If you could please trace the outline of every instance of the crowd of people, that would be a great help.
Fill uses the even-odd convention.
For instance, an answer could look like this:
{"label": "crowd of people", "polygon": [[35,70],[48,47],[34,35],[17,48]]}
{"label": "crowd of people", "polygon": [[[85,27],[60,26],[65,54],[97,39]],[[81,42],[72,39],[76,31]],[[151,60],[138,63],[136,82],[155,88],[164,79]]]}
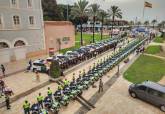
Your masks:
{"label": "crowd of people", "polygon": [[[44,105],[47,99],[51,100],[52,103],[54,98],[54,97],[53,98],[53,92],[49,86],[47,89],[47,95],[45,98],[40,92],[36,98],[36,104],[35,102],[32,106],[31,103],[27,100],[25,100],[23,104],[23,106],[24,114],[30,114],[30,113],[33,109],[34,105],[35,106],[39,107],[40,111],[42,112],[45,107],[45,105]],[[75,73],[73,73],[73,75],[72,82],[68,81],[70,80],[65,79],[60,83],[58,84],[58,88],[57,90],[54,94],[54,96],[57,91],[58,92],[60,91],[61,93],[63,89],[67,87],[73,83],[79,82],[77,81],[82,78],[82,76],[81,72],[79,72],[79,76],[76,80],[75,75]],[[101,78],[100,78],[99,82],[98,93],[103,92],[103,82]],[[47,114],[47,112],[44,113]],[[85,73],[85,70],[84,71]]]}

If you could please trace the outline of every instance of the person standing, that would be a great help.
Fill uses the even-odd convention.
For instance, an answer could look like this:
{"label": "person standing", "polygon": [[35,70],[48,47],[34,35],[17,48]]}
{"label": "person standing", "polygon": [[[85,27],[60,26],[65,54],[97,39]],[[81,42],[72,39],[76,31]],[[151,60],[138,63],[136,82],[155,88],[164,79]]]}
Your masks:
{"label": "person standing", "polygon": [[52,91],[49,86],[48,89],[47,93],[48,97],[52,100],[51,101],[53,100],[52,95]]}
{"label": "person standing", "polygon": [[32,64],[32,60],[29,60],[29,67],[31,70]]}
{"label": "person standing", "polygon": [[99,94],[101,92],[103,92],[103,83],[101,78],[100,77],[99,86],[99,92],[98,90]]}
{"label": "person standing", "polygon": [[0,80],[0,99],[2,95],[3,97],[4,92],[5,84],[3,80]]}
{"label": "person standing", "polygon": [[63,83],[64,83],[64,87],[65,87],[69,86],[69,82],[66,78]]}
{"label": "person standing", "polygon": [[3,64],[1,64],[1,68],[3,75],[4,77],[5,75],[5,68]]}
{"label": "person standing", "polygon": [[11,107],[10,104],[10,99],[8,95],[6,95],[5,97],[6,107],[8,111]]}
{"label": "person standing", "polygon": [[25,114],[30,114],[30,104],[26,99],[23,105],[24,113]]}
{"label": "person standing", "polygon": [[44,98],[41,94],[40,92],[39,95],[37,98],[38,103],[39,107],[43,108],[43,102]]}
{"label": "person standing", "polygon": [[40,78],[39,73],[36,69],[35,74],[36,72],[36,81],[40,82]]}

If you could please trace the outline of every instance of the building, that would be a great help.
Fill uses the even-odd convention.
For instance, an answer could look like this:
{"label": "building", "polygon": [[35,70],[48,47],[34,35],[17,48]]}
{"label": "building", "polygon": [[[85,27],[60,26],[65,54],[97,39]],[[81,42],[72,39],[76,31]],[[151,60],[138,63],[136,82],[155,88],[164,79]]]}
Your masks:
{"label": "building", "polygon": [[[113,28],[118,29],[120,29],[129,28],[128,23],[128,21],[122,20],[115,20],[114,22],[111,20],[106,20],[103,25],[103,31],[110,30],[111,30],[112,26],[113,23]],[[82,25],[83,29],[83,31],[87,31],[92,32],[93,30],[93,21],[89,21],[91,20],[87,21],[88,22]],[[100,32],[102,27],[102,22],[98,21],[96,21],[95,24],[95,32]],[[80,25],[78,25],[78,29],[80,29]]]}
{"label": "building", "polygon": [[0,0],[0,63],[8,62],[26,58],[35,55],[44,53],[45,46],[45,42],[43,26],[43,15],[42,11],[41,0]]}
{"label": "building", "polygon": [[61,49],[67,48],[75,46],[75,28],[73,24],[71,22],[67,21],[45,21],[44,24],[45,36],[45,40],[47,53],[51,52],[50,51],[54,53],[55,52],[60,50]]}

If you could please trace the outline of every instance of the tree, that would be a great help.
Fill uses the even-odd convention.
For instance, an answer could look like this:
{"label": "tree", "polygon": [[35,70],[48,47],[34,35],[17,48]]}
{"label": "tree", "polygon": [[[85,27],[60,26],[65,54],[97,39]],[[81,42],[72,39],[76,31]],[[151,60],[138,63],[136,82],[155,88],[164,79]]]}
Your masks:
{"label": "tree", "polygon": [[89,14],[92,15],[93,21],[93,43],[95,43],[95,37],[94,39],[95,31],[95,22],[98,15],[99,15],[100,5],[96,4],[92,4],[90,5]]}
{"label": "tree", "polygon": [[83,45],[82,30],[83,19],[87,17],[88,5],[88,1],[84,0],[79,0],[78,2],[74,4],[73,8],[71,10],[71,14],[73,18],[79,18],[80,19],[80,23],[81,37],[81,45]]}
{"label": "tree", "polygon": [[101,27],[101,39],[102,41],[103,33],[103,29],[104,19],[108,16],[107,12],[103,11],[105,10],[100,10],[99,12],[99,16],[102,24]]}
{"label": "tree", "polygon": [[149,24],[149,21],[145,21],[144,24],[146,28]]}
{"label": "tree", "polygon": [[[121,20],[122,16],[122,12],[121,9],[117,6],[111,6],[111,8],[109,10],[108,8],[109,16],[112,17],[112,31],[113,33],[113,28],[115,20],[115,18],[120,18]],[[112,34],[111,32],[111,36],[112,38]]]}
{"label": "tree", "polygon": [[134,21],[131,21],[128,23],[130,27],[131,29],[134,24],[135,24]]}
{"label": "tree", "polygon": [[160,28],[164,28],[165,26],[165,21],[163,21],[159,23],[158,26]]}
{"label": "tree", "polygon": [[141,21],[138,21],[137,23],[138,27],[142,24]]}
{"label": "tree", "polygon": [[155,23],[156,25],[157,21],[155,18],[154,21],[153,19],[151,23],[153,24],[153,28],[155,28]]}
{"label": "tree", "polygon": [[49,73],[49,75],[53,78],[59,78],[57,77],[61,76],[61,71],[58,61],[54,60],[51,62]]}
{"label": "tree", "polygon": [[63,18],[62,14],[59,9],[58,9],[56,0],[42,0],[42,6],[43,10],[44,20],[49,21],[56,21],[63,20]]}

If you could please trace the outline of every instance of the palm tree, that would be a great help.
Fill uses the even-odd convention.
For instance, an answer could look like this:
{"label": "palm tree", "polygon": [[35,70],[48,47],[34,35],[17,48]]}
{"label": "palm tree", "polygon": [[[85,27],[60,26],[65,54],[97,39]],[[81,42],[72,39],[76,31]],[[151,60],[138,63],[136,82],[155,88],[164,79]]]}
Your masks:
{"label": "palm tree", "polygon": [[144,24],[146,28],[149,24],[149,21],[145,21]]}
{"label": "palm tree", "polygon": [[164,28],[165,26],[165,21],[163,21],[158,24],[159,29]]}
{"label": "palm tree", "polygon": [[137,23],[138,27],[142,24],[141,21],[138,21]]}
{"label": "palm tree", "polygon": [[[108,8],[109,16],[112,17],[112,32],[113,30],[113,29],[115,18],[122,18],[122,13],[121,9],[117,6],[111,6],[111,8],[109,10]],[[111,32],[111,36],[112,38],[112,34]]]}
{"label": "palm tree", "polygon": [[151,23],[153,24],[153,28],[154,28],[156,23],[157,23],[157,20],[155,18],[154,21],[153,19]]}
{"label": "palm tree", "polygon": [[88,8],[88,4],[89,2],[85,0],[79,0],[78,2],[74,4],[73,8],[71,10],[71,14],[75,19],[76,17],[80,18],[80,22],[81,36],[81,45],[83,45],[82,30],[83,18],[87,16]]}
{"label": "palm tree", "polygon": [[102,41],[103,33],[103,29],[104,19],[108,16],[107,12],[103,11],[105,10],[100,10],[99,15],[102,25],[101,26],[101,39]]}
{"label": "palm tree", "polygon": [[96,4],[92,4],[90,5],[89,14],[92,15],[93,21],[93,44],[95,41],[95,37],[94,39],[95,31],[95,22],[97,17],[99,13],[100,7],[100,5]]}
{"label": "palm tree", "polygon": [[130,21],[129,24],[129,25],[131,29],[134,24],[134,21]]}
{"label": "palm tree", "polygon": [[162,28],[164,28],[165,26],[165,21],[162,21],[161,24]]}

